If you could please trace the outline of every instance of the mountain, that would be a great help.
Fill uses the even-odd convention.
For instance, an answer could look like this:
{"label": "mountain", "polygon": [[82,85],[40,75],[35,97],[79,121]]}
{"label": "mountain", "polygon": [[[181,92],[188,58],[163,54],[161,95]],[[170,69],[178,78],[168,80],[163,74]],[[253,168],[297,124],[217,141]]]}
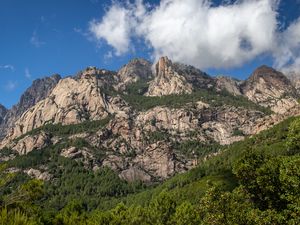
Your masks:
{"label": "mountain", "polygon": [[[208,224],[255,224],[261,218],[270,219],[264,224],[278,224],[282,215],[287,218],[294,218],[291,207],[295,207],[295,197],[299,186],[297,165],[298,161],[300,120],[300,106],[297,101],[299,97],[294,83],[281,73],[267,66],[258,67],[247,80],[243,81],[224,76],[212,77],[196,68],[172,61],[162,56],[154,66],[144,59],[134,59],[117,71],[88,67],[74,75],[63,78],[57,75],[36,80],[22,96],[19,103],[9,110],[0,107],[1,132],[3,137],[0,143],[0,206],[5,205],[5,210],[17,209],[26,215],[32,215],[44,224],[80,224],[89,219],[95,219],[92,224],[109,224],[124,212],[132,217],[123,216],[119,224],[130,224],[136,217],[148,224],[165,224],[168,222],[157,222],[157,218],[164,218],[172,224],[199,224],[197,218]],[[218,206],[230,207],[226,210],[227,220],[218,216]],[[182,215],[188,215],[187,220],[180,223]],[[133,206],[128,208],[120,202]],[[160,212],[169,212],[162,217]],[[265,213],[274,213],[269,218]],[[97,208],[94,215],[89,213]],[[0,209],[3,216],[7,212]],[[231,218],[239,218],[238,222]]]}
{"label": "mountain", "polygon": [[[258,67],[246,81],[239,81],[225,76],[214,78],[191,66],[173,62],[166,57],[162,57],[156,64],[153,73],[149,61],[135,58],[116,72],[94,67],[89,67],[72,77],[62,78],[58,75],[36,80],[23,94],[19,103],[7,112],[1,125],[5,137],[0,144],[0,149],[6,147],[21,155],[64,143],[69,146],[60,150],[60,155],[81,161],[89,168],[94,170],[106,166],[110,167],[126,180],[141,180],[147,182],[162,180],[195,167],[199,158],[213,152],[217,152],[220,146],[230,144],[268,128],[290,116],[298,114],[297,92],[291,83],[282,73],[266,66]],[[71,142],[81,140],[86,144],[79,147]]]}
{"label": "mountain", "polygon": [[153,78],[152,68],[151,70],[152,65],[149,61],[142,59],[134,59],[129,62],[129,63],[125,65],[118,71],[117,76],[117,85],[114,87],[118,90],[124,91],[129,84],[135,83],[141,80],[149,80]]}
{"label": "mountain", "polygon": [[300,92],[300,72],[294,71],[290,71],[285,73],[287,77],[292,83],[298,92],[299,94]]}
{"label": "mountain", "polygon": [[7,110],[4,106],[0,104],[0,123],[1,123],[5,116],[7,112]]}
{"label": "mountain", "polygon": [[20,99],[19,103],[13,106],[12,109],[8,110],[2,122],[0,122],[0,140],[4,138],[8,130],[13,127],[15,122],[24,112],[37,103],[47,97],[52,90],[58,83],[61,78],[60,75],[55,74],[50,77],[47,77],[33,81],[32,85],[24,92]]}
{"label": "mountain", "polygon": [[202,88],[206,89],[212,86],[213,79],[204,73],[194,67],[181,64],[177,63],[174,63],[166,57],[160,58],[155,67],[155,76],[154,80],[150,82],[148,91],[146,95],[151,96],[158,96],[176,94],[191,94],[195,88]]}
{"label": "mountain", "polygon": [[219,76],[215,78],[216,86],[216,87],[218,91],[225,90],[230,93],[236,96],[241,95],[242,95],[241,84],[244,82],[230,77],[223,76]]}
{"label": "mountain", "polygon": [[251,76],[247,79],[243,85],[242,90],[244,95],[248,97],[248,99],[252,101],[265,107],[270,107],[273,112],[279,113],[283,113],[297,105],[297,92],[295,88],[290,81],[284,74],[269,67],[265,66],[261,66],[255,70]]}
{"label": "mountain", "polygon": [[[259,68],[245,81],[240,81],[227,77],[214,78],[191,66],[173,62],[166,57],[161,57],[154,67],[148,61],[136,58],[116,72],[89,66],[74,76],[61,79],[58,75],[34,81],[32,86],[23,94],[19,103],[6,113],[2,127],[6,136],[0,144],[0,149],[5,147],[19,155],[23,155],[63,145],[59,151],[60,156],[82,162],[88,169],[95,170],[105,167],[111,168],[122,178],[129,181],[139,180],[150,183],[163,180],[195,167],[199,159],[218,152],[220,147],[242,140],[246,137],[257,133],[289,117],[299,114],[296,91],[291,83],[282,73],[265,66]],[[38,166],[30,169],[41,170]]]}

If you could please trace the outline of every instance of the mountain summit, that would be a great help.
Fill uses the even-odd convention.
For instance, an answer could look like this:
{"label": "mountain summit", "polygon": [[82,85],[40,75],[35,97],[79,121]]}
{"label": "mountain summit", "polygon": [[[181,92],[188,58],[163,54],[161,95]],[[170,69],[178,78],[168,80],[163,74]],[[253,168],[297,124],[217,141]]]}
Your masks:
{"label": "mountain summit", "polygon": [[[142,59],[134,59],[116,72],[90,66],[73,77],[62,78],[56,75],[34,81],[32,86],[23,94],[19,103],[10,110],[3,109],[1,114],[1,126],[4,136],[0,147],[11,150],[14,157],[53,148],[58,149],[57,154],[62,157],[81,162],[87,169],[94,170],[105,167],[111,168],[123,179],[130,181],[140,180],[148,183],[166,179],[176,174],[190,169],[196,166],[199,160],[217,153],[220,146],[239,141],[271,126],[290,116],[299,114],[299,110],[296,91],[292,84],[282,73],[265,66],[259,68],[245,81],[240,81],[227,77],[214,78],[191,66],[173,62],[166,57],[161,57],[154,67],[147,61]],[[30,169],[47,171],[39,166]],[[51,173],[46,179],[56,175]],[[193,147],[187,147],[191,142]]]}

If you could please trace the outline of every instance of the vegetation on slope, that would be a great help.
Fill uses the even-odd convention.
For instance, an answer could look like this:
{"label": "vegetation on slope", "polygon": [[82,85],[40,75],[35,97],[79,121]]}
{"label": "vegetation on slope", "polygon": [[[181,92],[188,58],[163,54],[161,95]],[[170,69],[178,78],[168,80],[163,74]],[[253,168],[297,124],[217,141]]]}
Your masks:
{"label": "vegetation on slope", "polygon": [[[269,130],[225,148],[219,155],[202,162],[200,166],[184,174],[180,174],[172,178],[161,185],[144,190],[120,180],[109,170],[103,169],[99,174],[85,171],[83,166],[73,161],[63,162],[53,165],[60,175],[49,184],[29,179],[22,184],[14,182],[14,176],[3,172],[6,167],[2,165],[0,188],[2,192],[1,199],[0,224],[127,224],[287,224],[299,224],[300,212],[299,208],[300,198],[300,118],[292,118]],[[92,203],[84,200],[94,198]],[[53,207],[53,202],[62,203],[57,205]],[[13,185],[18,186],[14,188],[6,188]]]}
{"label": "vegetation on slope", "polygon": [[212,89],[200,89],[196,90],[191,94],[172,95],[160,96],[143,96],[147,91],[148,86],[147,81],[142,80],[128,86],[125,92],[128,94],[121,94],[122,98],[135,108],[140,111],[148,110],[157,106],[163,106],[177,108],[182,107],[188,103],[195,103],[199,101],[202,101],[214,106],[231,105],[237,107],[243,107],[249,109],[260,111],[266,114],[270,114],[272,113],[270,109],[265,107],[260,106],[252,102],[246,98],[242,96],[235,96],[226,91],[217,92]]}
{"label": "vegetation on slope", "polygon": [[18,137],[15,141],[21,140],[23,138],[30,135],[35,135],[43,131],[47,133],[62,137],[76,134],[86,132],[94,132],[106,126],[111,119],[111,116],[107,116],[107,117],[101,120],[91,121],[85,121],[81,123],[75,124],[66,125],[49,123],[45,125],[32,130]]}

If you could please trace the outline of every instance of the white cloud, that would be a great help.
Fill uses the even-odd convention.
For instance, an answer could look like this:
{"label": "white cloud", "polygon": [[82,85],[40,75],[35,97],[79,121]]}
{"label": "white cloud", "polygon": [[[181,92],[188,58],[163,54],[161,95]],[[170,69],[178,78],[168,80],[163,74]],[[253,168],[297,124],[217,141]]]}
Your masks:
{"label": "white cloud", "polygon": [[31,79],[32,76],[28,68],[25,68],[25,76],[27,79]]}
{"label": "white cloud", "polygon": [[120,5],[116,4],[111,7],[106,13],[105,17],[99,22],[95,20],[91,21],[90,24],[89,29],[97,40],[104,39],[106,40],[108,44],[115,48],[116,52],[116,55],[120,55],[125,53],[129,50],[131,24],[130,11],[126,9],[121,7]]}
{"label": "white cloud", "polygon": [[11,72],[15,71],[15,69],[13,65],[7,64],[5,65],[0,65],[0,69],[5,69],[13,71]]}
{"label": "white cloud", "polygon": [[5,90],[10,91],[11,91],[15,90],[17,86],[17,82],[15,81],[8,81],[8,83],[6,83],[5,88]]}
{"label": "white cloud", "polygon": [[276,28],[276,14],[273,3],[269,0],[253,1],[242,1],[235,4],[216,7],[212,7],[208,1],[190,0],[183,1],[175,0],[166,0],[161,3],[159,7],[146,16],[140,27],[142,33],[145,38],[154,49],[155,58],[165,55],[169,55],[174,60],[191,64],[201,68],[206,68],[210,67],[219,68],[237,66],[271,49]]}
{"label": "white cloud", "polygon": [[94,20],[90,22],[89,30],[97,40],[104,40],[115,49],[115,55],[122,55],[135,48],[133,39],[141,39],[147,43],[154,59],[167,54],[173,60],[193,65],[201,69],[210,68],[219,68],[236,67],[261,55],[268,54],[274,57],[274,65],[278,68],[295,64],[300,56],[299,42],[300,38],[300,19],[292,24],[288,29],[282,32],[279,31],[278,11],[279,0],[223,0],[223,5],[215,6],[208,0],[161,0],[160,5],[152,6],[145,5],[142,0],[138,0],[134,3],[129,3],[121,4],[114,1],[101,20]]}
{"label": "white cloud", "polygon": [[42,45],[46,44],[45,42],[41,41],[36,31],[34,31],[30,39],[30,43],[37,48],[41,47]]}
{"label": "white cloud", "polygon": [[275,49],[274,55],[275,61],[275,65],[276,67],[286,71],[291,70],[300,71],[300,17],[295,21],[280,35],[280,39],[279,41],[280,43],[277,48],[273,48]]}

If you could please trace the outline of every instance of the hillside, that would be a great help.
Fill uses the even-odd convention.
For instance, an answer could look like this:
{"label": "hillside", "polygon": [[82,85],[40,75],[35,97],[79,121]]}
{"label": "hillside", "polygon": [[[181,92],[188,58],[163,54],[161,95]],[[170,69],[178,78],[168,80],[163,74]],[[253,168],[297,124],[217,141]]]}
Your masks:
{"label": "hillside", "polygon": [[[258,67],[247,80],[241,81],[228,77],[213,77],[191,66],[173,62],[165,56],[154,65],[144,59],[134,59],[117,71],[112,71],[90,67],[66,78],[56,75],[34,81],[22,96],[19,103],[11,109],[0,108],[0,168],[1,174],[0,187],[3,222],[11,215],[16,219],[34,221],[43,224],[94,224],[198,224],[200,220],[205,224],[256,224],[263,218],[260,224],[279,224],[297,219],[294,209],[298,196],[294,189],[289,192],[285,182],[298,187],[299,183],[296,166],[296,175],[288,172],[293,163],[297,164],[299,120],[293,118],[300,115],[299,96],[293,82],[279,72],[266,66]],[[287,170],[281,174],[280,169],[286,166]],[[241,214],[237,215],[237,209],[243,209]]]}
{"label": "hillside", "polygon": [[[38,220],[43,224],[182,224],[295,224],[299,223],[299,213],[297,209],[299,198],[300,173],[299,144],[300,118],[291,118],[268,130],[245,140],[223,148],[219,154],[205,159],[200,165],[186,173],[177,175],[162,184],[146,187],[136,183],[128,183],[121,180],[110,169],[104,169],[94,173],[89,172],[82,164],[56,156],[55,149],[44,149],[43,154],[36,151],[8,162],[2,166],[2,171],[12,166],[25,167],[47,162],[45,155],[50,154],[53,160],[48,166],[56,170],[64,169],[60,173],[60,178],[43,182],[31,180],[15,172],[13,177],[6,173],[1,174],[1,186],[2,200],[8,209],[2,209],[1,222],[8,224],[15,219],[26,221],[29,225]],[[14,219],[10,220],[12,215]]]}

